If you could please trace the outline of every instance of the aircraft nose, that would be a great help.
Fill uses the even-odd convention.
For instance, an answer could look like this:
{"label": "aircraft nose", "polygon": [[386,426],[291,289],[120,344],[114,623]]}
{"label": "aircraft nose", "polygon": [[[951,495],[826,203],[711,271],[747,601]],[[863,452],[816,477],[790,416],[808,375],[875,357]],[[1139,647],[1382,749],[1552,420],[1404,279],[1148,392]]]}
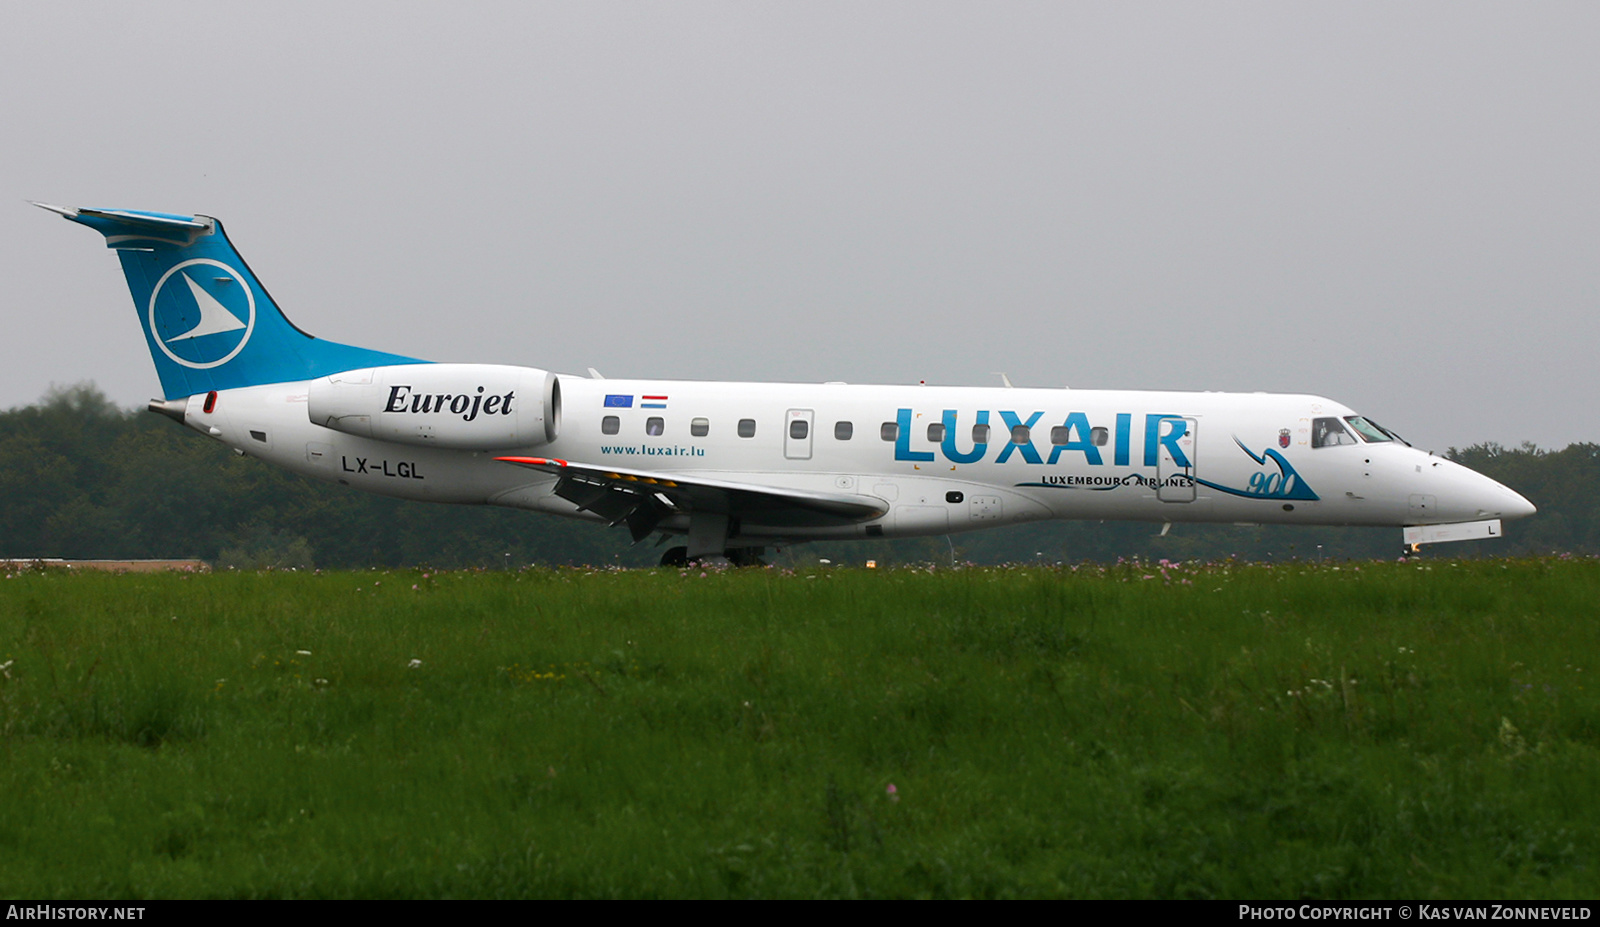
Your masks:
{"label": "aircraft nose", "polygon": [[1438,495],[1411,496],[1412,517],[1428,517],[1418,506],[1419,502],[1431,510],[1432,520],[1437,523],[1462,522],[1492,519],[1516,519],[1535,514],[1536,507],[1520,494],[1495,480],[1458,463],[1429,455],[1416,470],[1429,475],[1426,492]]}
{"label": "aircraft nose", "polygon": [[1503,507],[1501,517],[1507,519],[1513,519],[1525,517],[1536,513],[1537,509],[1531,502],[1518,493],[1500,484],[1501,489],[1507,498]]}
{"label": "aircraft nose", "polygon": [[1470,498],[1477,509],[1476,518],[1518,519],[1534,514],[1537,510],[1535,506],[1519,493],[1494,480],[1463,467],[1463,472],[1470,475],[1472,484]]}

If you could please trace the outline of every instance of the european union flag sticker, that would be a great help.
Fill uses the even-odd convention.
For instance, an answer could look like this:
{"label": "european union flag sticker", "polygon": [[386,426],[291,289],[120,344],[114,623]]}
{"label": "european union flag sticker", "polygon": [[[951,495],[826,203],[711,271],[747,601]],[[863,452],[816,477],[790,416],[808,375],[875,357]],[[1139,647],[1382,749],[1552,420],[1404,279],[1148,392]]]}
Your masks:
{"label": "european union flag sticker", "polygon": [[633,404],[633,395],[619,395],[609,394],[605,396],[604,407],[609,408],[632,408]]}

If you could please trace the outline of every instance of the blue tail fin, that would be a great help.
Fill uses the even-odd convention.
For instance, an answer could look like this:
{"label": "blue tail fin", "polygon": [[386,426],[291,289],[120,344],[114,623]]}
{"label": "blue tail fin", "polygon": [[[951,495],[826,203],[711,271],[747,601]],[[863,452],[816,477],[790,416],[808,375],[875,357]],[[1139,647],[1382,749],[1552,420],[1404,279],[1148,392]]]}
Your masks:
{"label": "blue tail fin", "polygon": [[100,232],[119,257],[167,400],[215,390],[309,379],[356,368],[419,362],[414,359],[325,341],[304,333],[287,320],[227,238],[219,221],[212,218],[119,210],[72,209],[35,204]]}

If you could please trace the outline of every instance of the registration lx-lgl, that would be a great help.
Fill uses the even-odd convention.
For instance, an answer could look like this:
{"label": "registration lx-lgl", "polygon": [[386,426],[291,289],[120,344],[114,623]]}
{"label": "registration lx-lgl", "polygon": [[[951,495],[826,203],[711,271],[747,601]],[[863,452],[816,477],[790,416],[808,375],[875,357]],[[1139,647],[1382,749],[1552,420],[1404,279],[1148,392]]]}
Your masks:
{"label": "registration lx-lgl", "polygon": [[1530,516],[1535,508],[1518,493],[1461,465],[1409,446],[1394,433],[1333,400],[1311,395],[638,380],[565,375],[531,367],[432,362],[316,339],[289,322],[212,217],[129,211],[39,206],[100,232],[120,259],[164,396],[149,407],[241,452],[324,481],[407,499],[504,506],[625,526],[634,539],[683,538],[662,561],[724,557],[736,563],[755,563],[765,547],[814,540],[934,535],[1050,519],[1395,526],[1409,545],[1498,536],[1502,520]]}

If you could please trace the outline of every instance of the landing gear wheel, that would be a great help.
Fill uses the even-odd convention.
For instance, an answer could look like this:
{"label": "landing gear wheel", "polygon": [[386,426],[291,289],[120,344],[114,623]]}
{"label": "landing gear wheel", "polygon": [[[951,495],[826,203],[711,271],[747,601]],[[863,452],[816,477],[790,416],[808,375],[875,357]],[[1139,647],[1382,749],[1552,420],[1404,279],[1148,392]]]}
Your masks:
{"label": "landing gear wheel", "polygon": [[767,564],[761,558],[765,548],[730,548],[725,551],[725,555],[731,564],[737,567],[763,567]]}
{"label": "landing gear wheel", "polygon": [[685,567],[688,562],[686,546],[676,546],[666,550],[661,557],[660,566],[665,567]]}

